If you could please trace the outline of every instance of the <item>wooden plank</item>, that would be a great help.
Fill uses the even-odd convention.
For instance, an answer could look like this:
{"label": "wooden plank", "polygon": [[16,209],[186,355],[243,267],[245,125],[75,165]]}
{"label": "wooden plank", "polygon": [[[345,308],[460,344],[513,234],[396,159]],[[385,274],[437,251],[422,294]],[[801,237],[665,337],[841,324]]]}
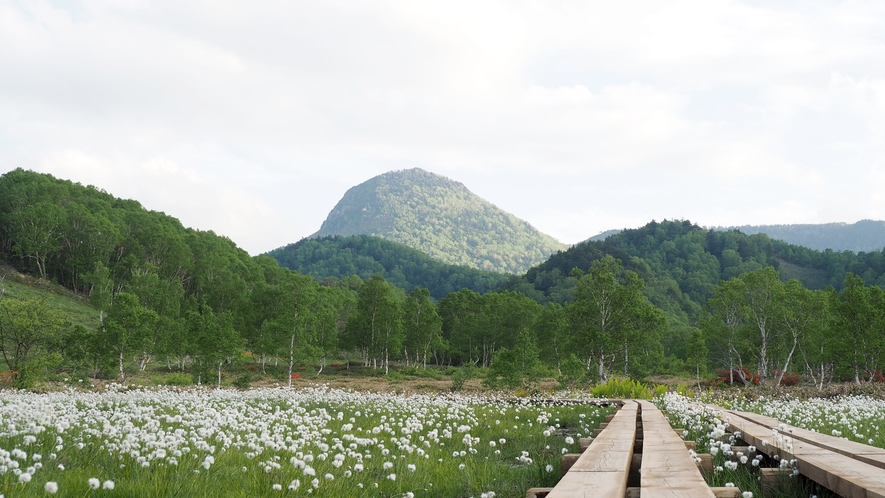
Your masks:
{"label": "wooden plank", "polygon": [[581,455],[571,468],[569,472],[596,472],[619,471],[627,472],[633,452],[633,447],[636,431],[636,421],[638,406],[634,403],[624,404],[616,413],[612,420],[587,449]]}
{"label": "wooden plank", "polygon": [[630,464],[633,452],[633,443],[635,439],[638,405],[632,402],[624,402],[607,426],[577,460],[546,497],[549,498],[594,497],[598,496],[625,497]]}
{"label": "wooden plank", "polygon": [[885,498],[885,470],[858,461],[846,456],[830,452],[826,453],[797,454],[798,468],[801,474],[815,481],[841,496],[863,498]]}
{"label": "wooden plank", "polygon": [[[859,443],[844,445],[845,440],[834,441],[840,438],[795,429],[791,432],[777,431],[790,438],[789,442],[775,443],[772,431],[781,423],[774,419],[728,410],[722,410],[723,415],[729,416],[729,425],[742,432],[742,439],[756,446],[757,450],[770,455],[777,454],[782,458],[795,459],[800,473],[841,496],[852,498],[885,498],[885,468],[858,460],[855,456],[878,458],[878,451],[873,451],[868,455],[847,455],[841,452],[850,448],[867,447]],[[859,448],[863,451],[869,448]]]}
{"label": "wooden plank", "polygon": [[[834,451],[838,453],[877,467],[885,469],[885,449],[879,448],[834,436],[787,425],[787,431],[778,431],[789,437]],[[778,428],[782,423],[776,419],[752,413],[728,410],[729,415],[739,417],[773,429]]]}
{"label": "wooden plank", "polygon": [[708,486],[695,463],[691,458],[683,440],[673,430],[664,415],[650,402],[640,401],[642,409],[641,415],[643,436],[643,450],[641,468],[641,498],[677,497],[688,498],[715,498],[715,494]]}
{"label": "wooden plank", "polygon": [[603,497],[624,497],[626,492],[627,473],[623,471],[601,472],[578,472],[572,471],[565,475],[547,495],[548,498]]}

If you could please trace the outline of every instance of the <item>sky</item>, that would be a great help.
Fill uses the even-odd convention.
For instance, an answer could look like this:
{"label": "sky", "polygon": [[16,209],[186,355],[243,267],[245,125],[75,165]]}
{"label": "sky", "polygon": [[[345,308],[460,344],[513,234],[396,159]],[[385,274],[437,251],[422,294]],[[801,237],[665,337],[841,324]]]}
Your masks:
{"label": "sky", "polygon": [[794,1],[556,1],[504,0],[390,1],[64,0],[0,0],[0,174],[21,167],[96,187],[180,219],[184,225],[225,235],[254,256],[313,234],[348,188],[388,171],[418,167],[463,183],[469,190],[563,242],[575,243],[609,229],[639,227],[654,219],[687,219],[703,226],[843,222],[885,218],[885,1]]}

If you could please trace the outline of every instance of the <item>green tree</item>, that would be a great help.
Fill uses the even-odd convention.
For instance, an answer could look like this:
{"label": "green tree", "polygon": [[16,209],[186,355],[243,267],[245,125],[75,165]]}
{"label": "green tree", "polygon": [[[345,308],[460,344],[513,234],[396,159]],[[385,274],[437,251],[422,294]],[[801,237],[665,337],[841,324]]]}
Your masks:
{"label": "green tree", "polygon": [[781,313],[783,330],[781,350],[786,352],[786,357],[782,356],[782,365],[777,373],[776,385],[780,385],[785,374],[791,366],[796,351],[812,332],[812,328],[821,323],[820,315],[826,312],[826,304],[822,294],[805,288],[798,280],[792,279],[783,287]]}
{"label": "green tree", "polygon": [[664,320],[659,310],[646,300],[642,293],[643,282],[634,271],[623,271],[619,260],[607,256],[592,265],[587,273],[580,278],[575,291],[574,300],[567,308],[574,332],[574,349],[585,358],[588,369],[595,361],[599,378],[605,381],[614,362],[622,358],[625,371],[629,368],[629,352],[649,341],[659,340],[656,335],[649,332],[658,330],[663,324]]}
{"label": "green tree", "polygon": [[12,235],[16,241],[16,250],[21,257],[28,258],[36,263],[40,277],[47,278],[47,268],[46,261],[60,249],[60,242],[65,213],[63,209],[56,204],[35,202],[27,205],[13,214],[11,221],[14,230]]}
{"label": "green tree", "polygon": [[783,315],[784,288],[775,269],[769,266],[737,277],[745,283],[743,299],[745,304],[745,320],[753,331],[757,334],[754,351],[758,361],[758,371],[762,380],[767,379],[770,373],[772,360],[769,349],[776,344],[777,336],[780,332],[778,318]]}
{"label": "green tree", "polygon": [[402,344],[402,318],[399,300],[391,286],[379,275],[375,275],[360,287],[356,311],[347,323],[346,332],[348,343],[360,350],[365,366],[373,365],[377,368],[379,359],[386,375],[389,370],[389,362],[391,354],[397,354]]}
{"label": "green tree", "polygon": [[502,348],[497,351],[486,376],[483,380],[484,385],[495,388],[500,387],[514,388],[519,387],[530,387],[537,383],[543,375],[544,370],[539,358],[538,349],[531,334],[527,329],[518,334],[513,348]]}
{"label": "green tree", "polygon": [[707,358],[708,351],[702,329],[693,328],[688,338],[687,351],[687,360],[695,367],[696,379],[699,390],[700,388],[700,376],[701,372],[706,370]]}
{"label": "green tree", "polygon": [[51,347],[60,337],[64,321],[64,316],[48,308],[44,299],[17,300],[0,293],[0,353],[9,370],[14,372],[13,386],[19,388],[31,387],[36,379],[39,364],[53,353]]}
{"label": "green tree", "polygon": [[714,291],[714,295],[708,302],[708,313],[701,321],[701,326],[705,330],[707,338],[713,338],[713,343],[721,353],[724,349],[724,358],[728,367],[728,376],[729,384],[734,384],[735,362],[739,367],[737,371],[741,381],[746,385],[749,381],[744,374],[742,353],[743,337],[739,332],[745,323],[745,304],[743,300],[746,284],[738,278],[733,278],[727,281],[721,282]]}
{"label": "green tree", "polygon": [[404,344],[404,355],[408,365],[409,359],[409,350],[414,354],[415,365],[420,364],[426,369],[428,354],[442,345],[442,320],[437,312],[436,307],[430,299],[429,289],[419,288],[411,292],[403,304]]}
{"label": "green tree", "polygon": [[468,289],[451,293],[441,300],[438,305],[439,314],[442,320],[443,338],[448,346],[448,361],[457,364],[470,364],[475,365],[482,360],[481,341],[477,339],[475,332],[479,329],[480,318],[484,311],[482,297],[477,293]]}
{"label": "green tree", "polygon": [[117,361],[121,383],[125,384],[126,380],[125,369],[125,359],[143,351],[146,344],[150,339],[154,324],[158,319],[157,313],[144,307],[136,295],[124,291],[115,296],[100,333],[101,341]]}
{"label": "green tree", "polygon": [[217,375],[217,388],[221,387],[223,367],[226,363],[230,363],[241,350],[242,340],[234,326],[231,312],[226,312],[219,314],[214,313],[211,307],[205,304],[186,312],[187,327],[192,339],[192,347],[191,352],[198,362],[197,382],[201,383],[203,373],[214,371]]}
{"label": "green tree", "polygon": [[546,363],[555,366],[558,374],[563,375],[562,363],[568,356],[571,351],[570,338],[570,327],[565,309],[559,303],[548,303],[537,317],[533,325],[536,342],[539,346],[540,359]]}
{"label": "green tree", "polygon": [[832,304],[834,330],[847,340],[844,341],[846,353],[843,357],[847,358],[855,383],[871,380],[877,368],[884,338],[881,333],[882,323],[882,289],[866,287],[862,279],[853,273],[848,273],[843,283],[843,290]]}
{"label": "green tree", "polygon": [[840,346],[841,339],[830,327],[833,321],[832,310],[833,306],[838,300],[838,293],[831,287],[825,290],[813,291],[813,295],[810,300],[815,307],[811,316],[812,320],[808,322],[804,340],[799,343],[800,353],[804,363],[806,372],[819,389],[823,389],[825,383],[831,382],[834,376],[836,364],[842,350]]}

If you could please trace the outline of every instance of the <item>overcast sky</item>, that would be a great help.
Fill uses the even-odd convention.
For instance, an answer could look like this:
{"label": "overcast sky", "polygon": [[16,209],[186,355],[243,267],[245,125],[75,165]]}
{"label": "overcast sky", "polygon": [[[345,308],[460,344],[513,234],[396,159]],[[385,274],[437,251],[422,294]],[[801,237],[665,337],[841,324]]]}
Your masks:
{"label": "overcast sky", "polygon": [[639,227],[653,219],[687,219],[702,225],[813,223],[885,218],[885,2],[804,0],[792,2],[703,0],[693,1],[382,1],[68,0],[55,2],[0,0],[0,173],[20,167],[91,185],[181,219],[184,225],[225,235],[254,255],[312,235],[348,188],[386,171],[419,167],[461,182],[470,190],[565,243],[573,243],[611,228]]}

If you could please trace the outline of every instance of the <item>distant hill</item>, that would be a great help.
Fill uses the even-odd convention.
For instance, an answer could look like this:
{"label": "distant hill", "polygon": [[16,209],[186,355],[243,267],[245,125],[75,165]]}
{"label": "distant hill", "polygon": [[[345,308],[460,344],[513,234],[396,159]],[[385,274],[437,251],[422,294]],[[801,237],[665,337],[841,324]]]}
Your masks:
{"label": "distant hill", "polygon": [[715,230],[738,230],[749,235],[760,233],[764,233],[773,239],[781,240],[792,244],[819,250],[831,249],[837,251],[868,252],[885,248],[885,221],[877,220],[862,220],[852,224],[842,223],[810,224],[775,225],[750,225],[727,227],[716,227]]}
{"label": "distant hill", "polygon": [[595,261],[608,254],[620,259],[626,268],[637,272],[646,283],[645,292],[649,299],[668,314],[672,322],[695,323],[702,308],[720,282],[769,265],[777,268],[783,280],[797,279],[810,289],[822,289],[829,285],[839,290],[848,271],[860,276],[870,285],[885,287],[885,255],[881,250],[858,255],[851,252],[820,251],[772,239],[764,234],[747,235],[738,231],[719,231],[703,228],[687,221],[652,222],[640,228],[624,230],[601,241],[585,241],[553,256],[545,262],[531,269],[523,276],[512,279],[504,286],[509,290],[520,291],[539,301],[565,302],[570,300],[576,279],[569,275],[574,267],[585,271]]}
{"label": "distant hill", "polygon": [[612,230],[607,230],[589,238],[588,241],[602,241],[606,239],[610,236],[622,231],[619,229],[610,229]]}
{"label": "distant hill", "polygon": [[[763,233],[772,239],[781,240],[788,243],[821,251],[829,249],[836,251],[866,252],[882,250],[885,246],[885,221],[877,220],[862,220],[852,224],[844,223],[806,224],[762,225],[723,226],[711,227],[717,231],[729,231],[736,230],[748,235]],[[605,231],[586,240],[601,241],[623,230],[614,229]]]}
{"label": "distant hill", "polygon": [[568,247],[549,236],[539,232],[528,223],[498,208],[474,194],[459,182],[417,168],[382,174],[348,190],[329,215],[313,238],[336,235],[373,235],[417,249],[444,263],[467,266],[483,270],[517,274],[547,259],[550,255]]}
{"label": "distant hill", "polygon": [[330,279],[341,280],[354,274],[367,281],[373,274],[380,274],[390,283],[409,292],[418,287],[427,288],[434,299],[441,299],[451,292],[467,288],[481,294],[502,286],[512,275],[490,272],[468,267],[442,263],[413,248],[377,237],[365,235],[323,237],[316,239],[305,239],[267,253],[282,266],[313,277],[320,281]]}

